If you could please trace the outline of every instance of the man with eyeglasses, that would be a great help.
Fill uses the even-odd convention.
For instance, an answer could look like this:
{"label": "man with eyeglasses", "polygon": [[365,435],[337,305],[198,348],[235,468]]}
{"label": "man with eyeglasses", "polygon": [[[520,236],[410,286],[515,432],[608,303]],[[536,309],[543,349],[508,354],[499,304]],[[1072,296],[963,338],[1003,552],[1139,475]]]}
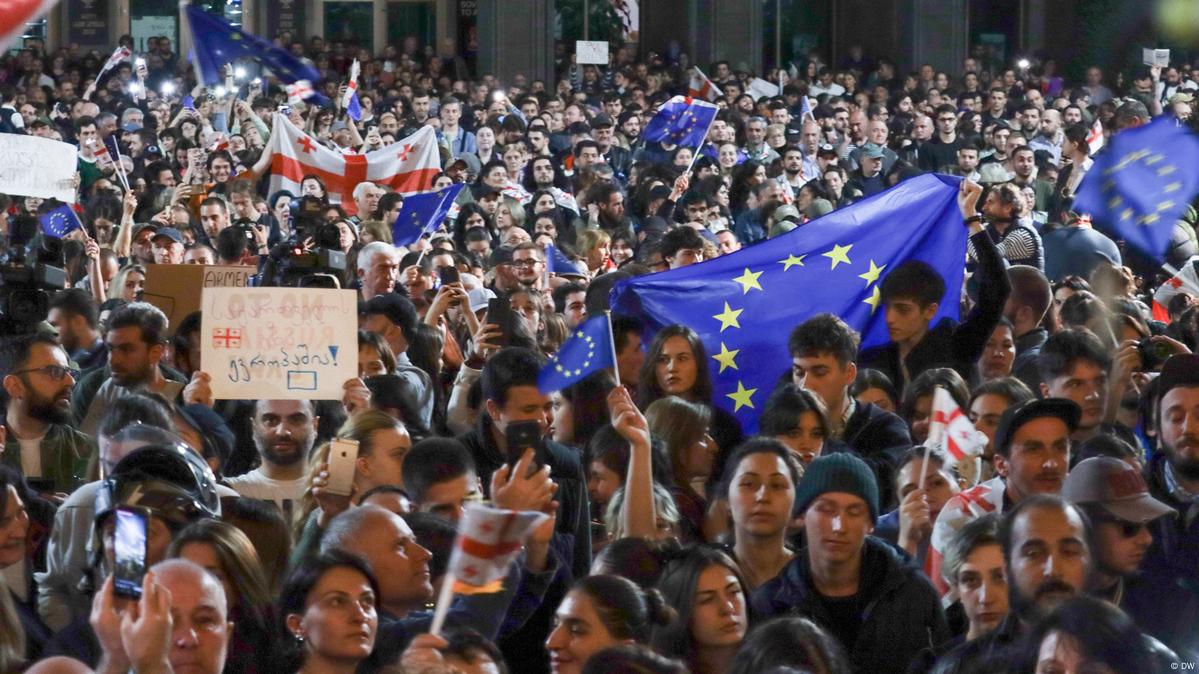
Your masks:
{"label": "man with eyeglasses", "polygon": [[534,291],[539,291],[544,287],[545,279],[545,267],[541,250],[537,244],[530,242],[518,244],[513,251],[511,263],[517,279],[521,286]]}
{"label": "man with eyeglasses", "polygon": [[920,169],[927,171],[935,171],[943,166],[956,164],[958,150],[965,142],[957,135],[956,130],[958,119],[955,107],[949,104],[945,104],[936,108],[934,119],[936,127],[936,136],[922,147],[919,154]]}
{"label": "man with eyeglasses", "polygon": [[8,398],[5,421],[0,434],[4,447],[0,461],[17,469],[40,491],[50,493],[69,493],[85,481],[88,461],[95,451],[95,443],[92,438],[75,430],[71,424],[71,396],[79,371],[74,370],[63,347],[48,335],[36,334],[13,338],[7,345],[6,361],[12,364],[2,382]]}

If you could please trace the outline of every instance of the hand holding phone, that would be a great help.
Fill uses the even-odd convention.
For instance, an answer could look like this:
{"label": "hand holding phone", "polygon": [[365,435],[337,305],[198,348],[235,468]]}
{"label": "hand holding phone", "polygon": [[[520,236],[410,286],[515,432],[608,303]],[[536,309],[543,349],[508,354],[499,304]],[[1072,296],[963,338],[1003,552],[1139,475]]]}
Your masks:
{"label": "hand holding phone", "polygon": [[128,507],[119,507],[114,514],[115,519],[113,536],[114,556],[114,591],[117,596],[138,599],[142,594],[143,579],[146,572],[146,562],[148,531],[148,517],[144,510]]}
{"label": "hand holding phone", "polygon": [[331,441],[328,460],[328,482],[325,490],[334,494],[349,496],[352,492],[360,443],[354,440],[336,438]]}
{"label": "hand holding phone", "polygon": [[488,309],[486,316],[486,323],[494,324],[499,328],[500,334],[494,341],[497,347],[503,348],[508,345],[512,334],[512,314],[510,302],[507,297],[497,297],[489,300]]}

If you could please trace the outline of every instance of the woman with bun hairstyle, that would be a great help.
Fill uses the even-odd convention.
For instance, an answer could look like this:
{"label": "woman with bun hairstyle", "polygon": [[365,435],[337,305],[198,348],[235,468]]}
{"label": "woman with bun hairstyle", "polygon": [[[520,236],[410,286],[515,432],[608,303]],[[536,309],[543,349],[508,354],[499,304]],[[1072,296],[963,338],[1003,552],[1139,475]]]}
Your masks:
{"label": "woman with bun hairstyle", "polygon": [[556,610],[554,626],[545,644],[550,654],[551,671],[555,674],[580,674],[591,656],[606,648],[622,644],[645,644],[653,629],[670,624],[675,615],[657,590],[651,589],[644,590],[626,578],[608,575],[593,575],[578,580]]}
{"label": "woman with bun hairstyle", "polygon": [[668,565],[657,585],[667,601],[678,613],[678,619],[654,630],[652,645],[662,655],[683,660],[694,674],[723,674],[727,672],[748,630],[747,586],[736,563],[724,552],[714,547],[695,546]]}

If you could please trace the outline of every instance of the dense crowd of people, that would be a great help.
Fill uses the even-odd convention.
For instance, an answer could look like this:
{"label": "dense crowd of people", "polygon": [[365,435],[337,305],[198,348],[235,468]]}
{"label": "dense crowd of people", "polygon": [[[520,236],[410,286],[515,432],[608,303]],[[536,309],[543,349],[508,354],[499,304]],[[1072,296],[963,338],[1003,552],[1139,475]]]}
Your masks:
{"label": "dense crowd of people", "polygon": [[[59,240],[35,233],[54,200],[0,194],[7,268],[33,257],[66,270],[43,321],[20,323],[6,302],[0,478],[0,672],[264,673],[437,672],[881,673],[886,672],[1143,673],[1193,668],[1199,653],[1199,284],[1186,273],[1198,251],[1193,208],[1175,226],[1165,264],[1102,233],[1071,206],[1097,142],[1166,114],[1188,126],[1197,84],[1189,65],[1063,79],[1052,60],[1021,67],[972,55],[951,76],[926,64],[909,74],[855,46],[845,61],[762,74],[779,92],[768,96],[725,61],[707,68],[720,110],[700,148],[645,141],[640,134],[659,106],[692,82],[688,61],[616,48],[608,67],[578,66],[562,52],[554,81],[467,74],[464,62],[406,40],[375,55],[343,43],[283,34],[274,41],[317,68],[328,106],[293,101],[274,77],[241,63],[230,87],[203,87],[166,37],[96,78],[108,55],[48,49],[37,39],[0,59],[0,130],[78,145],[78,229]],[[934,322],[948,283],[924,263],[901,263],[882,275],[881,303],[891,341],[863,350],[858,332],[835,314],[818,314],[796,325],[753,436],[712,395],[711,355],[693,329],[679,324],[651,333],[636,317],[613,317],[616,368],[547,395],[538,390],[538,374],[576,326],[608,309],[608,293],[619,280],[699,263],[787,233],[926,171],[962,176],[958,205],[969,239],[961,319]],[[358,372],[339,400],[214,400],[197,312],[174,325],[142,296],[152,264],[246,265],[259,285],[274,283],[291,250],[320,245],[345,253],[345,268],[325,271],[359,295]],[[348,156],[397,143],[426,126],[436,129],[442,168],[429,188],[467,184],[439,231],[405,247],[392,244],[405,195],[365,181],[343,202],[317,174],[303,177],[300,193],[270,190],[268,141],[283,115],[317,142]],[[463,513],[483,500],[505,510],[545,512],[497,593],[455,595],[439,635],[429,630]],[[927,441],[936,388],[945,389],[988,441],[982,458],[957,462]],[[117,521],[131,509],[145,516],[141,587],[124,582]],[[349,496],[331,487],[331,445],[341,439],[359,443]],[[511,453],[509,429],[525,421],[540,425],[539,449]],[[355,58],[360,120],[341,109],[342,91]],[[488,319],[491,300],[506,298],[514,311],[505,325]]]}

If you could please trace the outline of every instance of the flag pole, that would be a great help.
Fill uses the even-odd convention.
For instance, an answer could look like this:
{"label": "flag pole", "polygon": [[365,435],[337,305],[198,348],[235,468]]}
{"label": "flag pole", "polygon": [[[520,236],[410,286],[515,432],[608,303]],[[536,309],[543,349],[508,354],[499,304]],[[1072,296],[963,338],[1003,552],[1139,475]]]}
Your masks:
{"label": "flag pole", "polygon": [[116,160],[114,163],[116,171],[124,187],[126,192],[130,191],[127,175],[125,173],[121,161],[121,155],[119,149],[119,140],[114,137],[114,148],[116,156]]}
{"label": "flag pole", "polygon": [[699,155],[702,148],[706,143],[706,139],[712,126],[716,120],[716,116],[714,115],[707,126],[704,133],[703,138],[700,143],[693,152],[693,155],[689,164],[684,173],[689,175]]}
{"label": "flag pole", "polygon": [[200,66],[197,52],[195,46],[197,40],[187,17],[186,8],[190,5],[190,0],[180,0],[179,5],[179,16],[181,31],[186,30],[186,34],[191,37],[192,47],[190,56],[197,85],[203,87],[205,84]]}
{"label": "flag pole", "polygon": [[443,578],[430,628],[429,633],[435,636],[439,635],[442,628],[453,598],[453,587],[456,581],[456,575],[454,564],[450,563]]}
{"label": "flag pole", "polygon": [[611,311],[604,311],[606,320],[613,366],[613,370],[617,388],[622,386],[619,370],[619,367],[612,323]]}
{"label": "flag pole", "polygon": [[[930,431],[924,443],[925,449],[918,484],[918,489],[923,491],[925,484],[925,479],[933,445],[939,438],[935,440],[932,433],[934,426],[930,421],[929,429]],[[935,416],[936,402],[937,392],[942,388],[938,386],[934,388],[932,409]]]}

